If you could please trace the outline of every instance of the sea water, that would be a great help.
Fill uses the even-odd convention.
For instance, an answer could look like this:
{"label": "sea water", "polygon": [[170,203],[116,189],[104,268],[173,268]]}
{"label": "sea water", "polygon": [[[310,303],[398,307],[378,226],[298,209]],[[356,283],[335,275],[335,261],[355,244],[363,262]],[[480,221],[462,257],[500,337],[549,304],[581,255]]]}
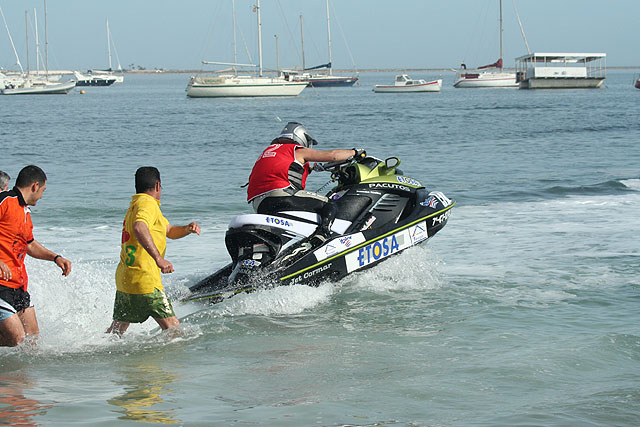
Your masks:
{"label": "sea water", "polygon": [[[600,90],[453,89],[453,74],[416,73],[415,78],[445,78],[440,94],[374,94],[371,87],[393,81],[393,73],[361,73],[360,84],[351,88],[307,89],[298,97],[259,99],[188,99],[184,93],[188,75],[127,76],[124,84],[73,92],[65,96],[0,97],[0,167],[14,178],[25,164],[39,164],[48,174],[48,189],[32,211],[36,240],[74,262],[71,276],[64,278],[53,263],[28,258],[29,285],[42,333],[36,347],[0,348],[0,424],[61,426],[158,424],[299,426],[638,425],[640,421],[640,245],[640,91],[633,88],[632,72],[612,71]],[[361,147],[377,158],[400,157],[404,173],[458,201],[446,227],[424,245],[410,249],[369,270],[317,287],[298,285],[239,295],[214,306],[180,302],[188,287],[228,262],[223,235],[232,216],[249,211],[243,187],[258,155],[289,120],[302,122],[324,149]],[[198,221],[203,234],[168,242],[167,256],[177,271],[162,278],[181,323],[179,335],[160,332],[154,321],[132,325],[122,339],[104,334],[111,320],[122,221],[134,188],[134,170],[147,164],[158,167],[163,177],[162,210],[173,225]],[[307,189],[328,191],[328,174],[312,173]]]}

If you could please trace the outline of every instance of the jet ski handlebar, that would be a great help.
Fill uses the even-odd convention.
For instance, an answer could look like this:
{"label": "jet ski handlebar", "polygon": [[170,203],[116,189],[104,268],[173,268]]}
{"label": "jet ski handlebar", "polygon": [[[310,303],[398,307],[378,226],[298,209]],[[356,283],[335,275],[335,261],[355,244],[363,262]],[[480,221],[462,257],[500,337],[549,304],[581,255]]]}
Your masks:
{"label": "jet ski handlebar", "polygon": [[365,149],[352,148],[357,153],[345,160],[320,164],[317,163],[313,165],[313,171],[324,171],[335,172],[343,167],[359,162],[363,160],[367,157]]}

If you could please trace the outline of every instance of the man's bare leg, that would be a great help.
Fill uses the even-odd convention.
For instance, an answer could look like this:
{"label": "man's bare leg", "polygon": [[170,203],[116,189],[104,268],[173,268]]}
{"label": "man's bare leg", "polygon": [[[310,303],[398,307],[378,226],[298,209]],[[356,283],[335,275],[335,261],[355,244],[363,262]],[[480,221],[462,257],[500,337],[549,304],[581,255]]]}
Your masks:
{"label": "man's bare leg", "polygon": [[26,336],[39,336],[39,328],[34,307],[31,306],[17,313],[22,323],[24,330]]}
{"label": "man's bare leg", "polygon": [[176,316],[170,316],[172,317],[164,318],[154,318],[154,319],[163,330],[179,325],[180,322]]}
{"label": "man's bare leg", "polygon": [[124,333],[128,328],[130,324],[129,322],[126,322],[115,320],[114,319],[111,325],[107,330],[106,333],[111,333],[119,335],[123,335]]}
{"label": "man's bare leg", "polygon": [[20,318],[16,313],[0,323],[0,346],[7,346],[14,347],[24,341],[25,335],[25,331]]}

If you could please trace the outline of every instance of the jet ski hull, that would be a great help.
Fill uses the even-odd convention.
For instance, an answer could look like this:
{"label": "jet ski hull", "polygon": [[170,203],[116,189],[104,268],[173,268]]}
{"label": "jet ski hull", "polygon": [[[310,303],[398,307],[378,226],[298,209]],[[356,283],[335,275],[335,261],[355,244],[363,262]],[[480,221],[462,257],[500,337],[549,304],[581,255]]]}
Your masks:
{"label": "jet ski hull", "polygon": [[356,271],[364,270],[373,267],[391,256],[396,255],[408,248],[425,242],[445,226],[456,202],[452,202],[449,206],[439,209],[424,209],[400,223],[390,224],[382,229],[368,230],[338,236],[330,239],[318,248],[311,250],[287,268],[270,271],[268,268],[256,271],[255,277],[243,283],[227,284],[233,269],[233,263],[228,264],[190,289],[192,293],[186,300],[193,301],[205,301],[211,303],[217,303],[237,294],[275,286],[299,284],[315,286],[324,281],[337,281]]}

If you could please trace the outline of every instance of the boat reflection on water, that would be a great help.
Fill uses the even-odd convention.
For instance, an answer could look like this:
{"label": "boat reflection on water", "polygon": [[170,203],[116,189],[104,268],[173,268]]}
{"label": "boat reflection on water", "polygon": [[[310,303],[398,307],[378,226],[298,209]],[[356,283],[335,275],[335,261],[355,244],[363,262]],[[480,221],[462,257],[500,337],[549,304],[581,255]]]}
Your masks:
{"label": "boat reflection on water", "polygon": [[122,414],[118,419],[160,424],[177,424],[182,422],[174,416],[173,410],[160,410],[157,405],[164,403],[163,395],[172,390],[167,387],[178,378],[158,366],[147,364],[142,365],[126,366],[121,369],[123,379],[121,383],[124,387],[124,393],[107,401],[111,405],[118,407],[116,411]]}
{"label": "boat reflection on water", "polygon": [[0,425],[25,426],[35,426],[41,424],[34,420],[34,417],[45,415],[48,409],[53,407],[37,400],[25,397],[23,390],[33,388],[33,382],[22,372],[3,373],[0,377]]}

